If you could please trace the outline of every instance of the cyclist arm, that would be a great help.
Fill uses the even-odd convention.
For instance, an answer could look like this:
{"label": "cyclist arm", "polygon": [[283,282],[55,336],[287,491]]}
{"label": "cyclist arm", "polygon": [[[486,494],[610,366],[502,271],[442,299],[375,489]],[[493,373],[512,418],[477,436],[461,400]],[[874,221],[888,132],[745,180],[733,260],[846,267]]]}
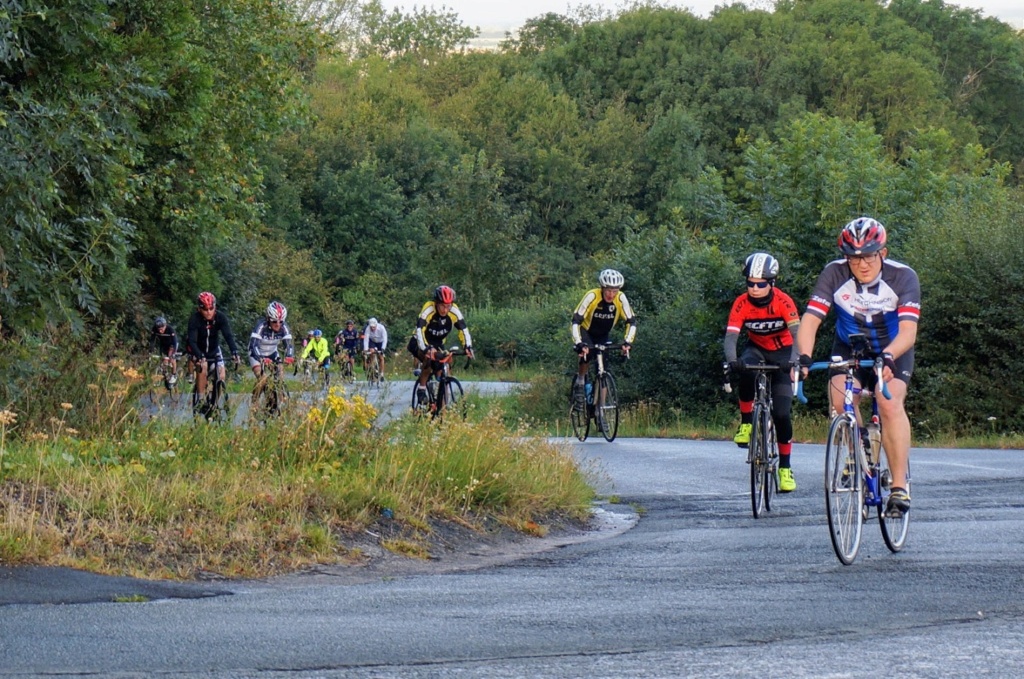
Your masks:
{"label": "cyclist arm", "polygon": [[362,343],[364,352],[368,352],[369,350],[370,335],[368,331],[363,332],[363,341]]}
{"label": "cyclist arm", "polygon": [[633,344],[635,338],[637,323],[635,315],[628,300],[624,294],[619,292],[618,296],[620,308],[625,320],[624,344],[629,345]]}
{"label": "cyclist arm", "polygon": [[572,317],[570,329],[574,347],[582,344],[581,326],[586,320],[586,315],[596,301],[599,291],[591,290],[584,297],[578,305],[575,310]]}
{"label": "cyclist arm", "polygon": [[253,360],[260,361],[262,357],[260,350],[261,332],[265,322],[261,320],[256,325],[251,334],[248,348],[249,352],[249,355]]}
{"label": "cyclist arm", "polygon": [[171,340],[171,355],[176,354],[179,348],[179,343],[177,335],[175,331],[168,325],[168,330],[170,334]]}
{"label": "cyclist arm", "polygon": [[226,315],[222,312],[218,310],[217,314],[220,318],[220,327],[233,357],[237,358],[239,351],[237,343],[231,328],[230,323]]}
{"label": "cyclist arm", "polygon": [[460,310],[457,306],[453,304],[449,313],[453,314],[455,318],[454,328],[458,330],[458,335],[464,349],[468,352],[472,352],[472,338],[465,319]]}
{"label": "cyclist arm", "polygon": [[915,321],[905,320],[901,320],[898,325],[898,329],[897,333],[888,346],[883,349],[883,353],[890,353],[895,359],[904,354],[912,348],[916,341],[918,323]]}
{"label": "cyclist arm", "polygon": [[310,353],[314,347],[314,342],[309,342],[304,347],[300,358],[303,360],[307,359]]}
{"label": "cyclist arm", "polygon": [[737,351],[739,335],[738,332],[727,331],[724,339],[723,346],[726,363],[735,363],[738,359],[738,355]]}
{"label": "cyclist arm", "polygon": [[435,308],[433,302],[428,301],[421,310],[417,319],[414,336],[420,351],[424,352],[428,351],[429,347],[425,337],[424,330],[430,319],[435,312]]}
{"label": "cyclist arm", "polygon": [[203,355],[198,344],[198,322],[193,313],[193,317],[190,319],[187,331],[187,346],[191,355],[195,357],[199,357]]}
{"label": "cyclist arm", "polygon": [[816,334],[821,325],[823,318],[809,311],[804,313],[799,325],[796,334],[796,352],[798,357],[802,355],[813,356]]}
{"label": "cyclist arm", "polygon": [[379,327],[381,331],[382,340],[381,341],[381,353],[384,353],[386,350],[388,342],[388,335],[386,327],[381,324]]}

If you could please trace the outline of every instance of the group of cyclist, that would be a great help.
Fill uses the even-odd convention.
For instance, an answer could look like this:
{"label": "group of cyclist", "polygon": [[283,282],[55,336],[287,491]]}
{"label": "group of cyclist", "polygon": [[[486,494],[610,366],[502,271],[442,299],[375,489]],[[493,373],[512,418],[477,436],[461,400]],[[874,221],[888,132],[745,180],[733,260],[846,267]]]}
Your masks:
{"label": "group of cyclist", "polygon": [[[878,400],[885,449],[893,478],[889,504],[904,512],[910,508],[907,480],[911,429],[904,405],[914,362],[914,350],[921,303],[920,284],[916,273],[906,265],[888,258],[886,227],[871,217],[860,217],[843,226],[837,241],[842,257],[827,264],[818,278],[802,317],[793,299],[776,285],[781,264],[770,253],[758,252],[748,256],[742,268],[747,290],[733,302],[726,325],[724,352],[728,374],[737,380],[740,423],[733,442],[745,448],[750,442],[755,384],[752,373],[743,369],[746,364],[767,363],[781,366],[773,382],[773,416],[779,447],[779,492],[793,492],[797,486],[791,468],[793,379],[806,377],[818,330],[832,307],[837,313],[836,334],[829,356],[852,357],[851,335],[866,335],[872,357],[881,356],[884,362],[883,377],[892,398]],[[599,287],[587,291],[571,316],[570,333],[579,362],[574,391],[583,390],[593,345],[610,343],[610,333],[620,320],[625,323],[622,351],[628,358],[636,333],[636,316],[623,290],[624,276],[617,270],[607,268],[598,274]],[[424,399],[428,378],[442,368],[438,360],[450,333],[456,331],[468,357],[473,357],[472,338],[452,287],[440,284],[422,307],[406,349],[420,368],[416,385]],[[195,359],[199,390],[204,390],[209,366],[215,366],[222,380],[225,370],[218,337],[222,335],[238,363],[238,350],[227,317],[217,310],[214,294],[202,292],[188,324],[187,351]],[[280,344],[284,344],[284,363],[294,362],[294,345],[283,304],[274,301],[254,329],[249,342],[250,365],[259,382],[265,357],[278,362]],[[334,338],[334,347],[353,367],[356,353],[377,354],[382,366],[389,335],[384,325],[372,317],[361,331],[350,318]],[[179,345],[174,330],[162,316],[154,322],[152,340],[171,361]],[[313,355],[324,368],[330,366],[331,352],[321,330],[315,329],[306,337],[301,358]],[[834,372],[830,378],[831,407],[837,412],[842,411],[843,376]],[[880,390],[872,370],[860,370],[857,385],[875,393]],[[741,331],[748,338],[742,352],[738,352]]]}
{"label": "group of cyclist", "polygon": [[[854,351],[852,336],[864,336],[868,342],[868,358],[884,360],[882,376],[891,398],[880,398],[882,386],[871,369],[858,370],[855,386],[875,395],[882,426],[882,440],[892,476],[888,508],[908,512],[911,501],[907,485],[911,431],[904,404],[914,365],[914,349],[921,306],[921,291],[917,273],[905,264],[888,259],[886,227],[871,217],[860,217],[843,226],[837,241],[842,257],[827,264],[817,279],[804,313],[800,317],[792,299],[776,286],[780,263],[766,252],[749,255],[743,267],[747,290],[734,301],[727,323],[724,346],[727,369],[737,379],[741,422],[733,441],[742,447],[749,445],[754,394],[754,376],[743,368],[745,364],[766,363],[781,366],[773,382],[773,416],[779,447],[779,492],[791,492],[797,488],[791,472],[792,429],[791,412],[793,378],[802,379],[808,373],[818,331],[831,308],[836,310],[836,333],[829,355],[850,359]],[[834,412],[843,412],[844,376],[838,371],[830,371],[830,406]],[[736,356],[740,330],[746,330],[748,341],[741,355]],[[859,407],[859,390],[853,406]]]}
{"label": "group of cyclist", "polygon": [[[234,364],[240,363],[238,346],[228,317],[217,309],[217,299],[212,293],[204,291],[197,296],[197,307],[189,318],[185,349],[189,364],[189,381],[195,380],[198,392],[205,393],[210,369],[216,369],[218,379],[225,380],[225,363],[221,347],[221,338],[228,344]],[[266,365],[273,365],[275,370],[281,371],[281,364],[296,364],[295,340],[287,323],[287,308],[281,302],[272,301],[251,332],[249,344],[249,364],[256,379],[253,395],[258,396],[266,381]],[[358,350],[357,341],[362,340],[364,353],[377,355],[383,373],[383,354],[387,346],[387,329],[375,318],[371,318],[364,332],[355,331],[352,319],[338,335],[335,344],[339,352],[345,351],[350,362]],[[150,335],[150,350],[156,350],[169,365],[169,385],[177,383],[177,357],[180,346],[176,331],[162,315],[154,319]],[[312,356],[320,368],[329,369],[331,365],[331,349],[321,329],[317,328],[309,331],[302,344],[300,359],[305,360]]]}

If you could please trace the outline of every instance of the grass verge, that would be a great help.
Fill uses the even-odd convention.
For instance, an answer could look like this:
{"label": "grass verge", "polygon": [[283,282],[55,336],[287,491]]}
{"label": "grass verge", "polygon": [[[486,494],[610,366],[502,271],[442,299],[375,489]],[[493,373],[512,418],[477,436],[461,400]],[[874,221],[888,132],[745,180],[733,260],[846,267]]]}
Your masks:
{"label": "grass verge", "polygon": [[[547,517],[585,519],[593,496],[585,477],[566,450],[506,426],[500,413],[475,408],[469,419],[447,418],[443,423],[403,420],[379,430],[369,426],[377,413],[359,397],[348,398],[337,388],[315,408],[295,403],[282,416],[264,424],[239,429],[205,424],[174,425],[158,419],[138,425],[118,407],[117,431],[112,435],[86,435],[67,423],[78,407],[68,401],[46,421],[45,429],[19,430],[16,412],[0,413],[0,560],[5,564],[68,565],[102,573],[165,578],[190,578],[201,572],[233,577],[260,577],[326,563],[343,563],[361,558],[349,539],[384,519],[399,537],[383,544],[397,552],[420,557],[429,555],[431,523],[448,520],[471,526],[496,521],[524,533],[537,534]],[[125,382],[120,398],[132,398],[135,372],[125,369],[115,379]],[[108,432],[112,424],[93,429]]]}

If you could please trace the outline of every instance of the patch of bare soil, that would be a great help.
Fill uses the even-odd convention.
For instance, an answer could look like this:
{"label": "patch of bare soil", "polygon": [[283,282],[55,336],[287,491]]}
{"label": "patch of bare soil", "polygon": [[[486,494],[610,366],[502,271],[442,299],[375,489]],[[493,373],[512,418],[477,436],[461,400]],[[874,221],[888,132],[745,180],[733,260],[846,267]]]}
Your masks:
{"label": "patch of bare soil", "polygon": [[[305,585],[319,581],[340,584],[358,584],[408,576],[456,572],[500,565],[567,545],[620,534],[636,523],[636,515],[626,507],[617,506],[613,509],[598,507],[586,522],[558,516],[548,517],[543,524],[546,530],[543,536],[525,534],[491,519],[483,519],[477,528],[456,521],[435,521],[427,534],[409,528],[396,521],[383,519],[350,541],[346,540],[346,546],[360,551],[363,557],[358,563],[347,565],[319,565],[296,573],[273,577],[264,581],[278,586]],[[397,553],[387,547],[397,542],[421,545],[424,558]]]}

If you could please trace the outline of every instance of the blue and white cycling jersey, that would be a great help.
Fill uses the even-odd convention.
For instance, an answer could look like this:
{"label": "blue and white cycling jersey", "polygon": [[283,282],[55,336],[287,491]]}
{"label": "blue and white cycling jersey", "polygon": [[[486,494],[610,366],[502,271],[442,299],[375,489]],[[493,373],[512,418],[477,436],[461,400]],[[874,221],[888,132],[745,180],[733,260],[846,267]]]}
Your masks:
{"label": "blue and white cycling jersey", "polygon": [[837,314],[837,339],[848,346],[851,334],[862,333],[867,337],[871,352],[880,353],[897,336],[900,321],[919,322],[921,307],[921,293],[919,280],[915,271],[905,264],[890,260],[884,260],[880,275],[870,283],[862,284],[853,276],[844,258],[829,263],[819,276],[807,306],[807,312],[824,319],[831,307],[835,307]]}
{"label": "blue and white cycling jersey", "polygon": [[282,322],[280,328],[275,331],[268,323],[264,317],[255,326],[250,337],[249,348],[250,360],[258,362],[263,358],[276,358],[278,353],[280,343],[285,343],[286,358],[292,358],[294,354],[294,347],[292,335],[286,322]]}

